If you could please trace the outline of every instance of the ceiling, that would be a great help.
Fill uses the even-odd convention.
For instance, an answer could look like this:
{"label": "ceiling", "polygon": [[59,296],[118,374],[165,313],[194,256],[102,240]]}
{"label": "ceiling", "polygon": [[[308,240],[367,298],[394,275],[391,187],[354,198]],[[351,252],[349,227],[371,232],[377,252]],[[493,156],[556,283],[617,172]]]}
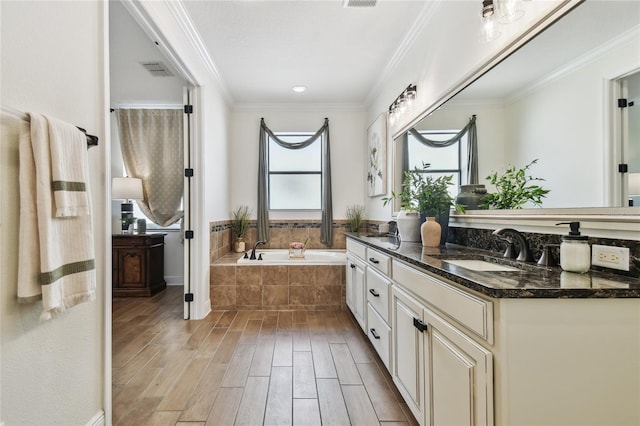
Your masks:
{"label": "ceiling", "polygon": [[[369,95],[392,67],[413,27],[429,1],[378,0],[376,7],[343,7],[343,0],[254,0],[204,1],[183,0],[183,5],[196,28],[234,104],[263,103],[303,103],[364,104]],[[294,93],[291,88],[300,84],[309,88],[303,93]]]}

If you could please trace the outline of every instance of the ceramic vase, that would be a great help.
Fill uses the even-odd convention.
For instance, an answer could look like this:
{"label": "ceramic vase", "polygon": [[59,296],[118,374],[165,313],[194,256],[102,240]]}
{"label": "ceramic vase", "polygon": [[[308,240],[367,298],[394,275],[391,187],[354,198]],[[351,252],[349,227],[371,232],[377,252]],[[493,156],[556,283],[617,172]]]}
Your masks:
{"label": "ceramic vase", "polygon": [[401,241],[412,242],[417,242],[421,241],[420,230],[420,216],[418,212],[400,210],[396,219],[398,231]]}
{"label": "ceramic vase", "polygon": [[234,244],[234,248],[235,252],[240,253],[245,251],[245,243],[243,239],[242,238],[238,238],[235,242]]}
{"label": "ceramic vase", "polygon": [[487,193],[487,191],[484,184],[470,184],[466,185],[460,185],[460,192],[455,199],[455,203],[462,205],[468,210],[474,210],[479,209],[482,204]]}
{"label": "ceramic vase", "polygon": [[422,224],[420,228],[422,243],[423,246],[428,247],[439,247],[440,243],[441,233],[441,225],[437,222],[435,217],[428,217]]}

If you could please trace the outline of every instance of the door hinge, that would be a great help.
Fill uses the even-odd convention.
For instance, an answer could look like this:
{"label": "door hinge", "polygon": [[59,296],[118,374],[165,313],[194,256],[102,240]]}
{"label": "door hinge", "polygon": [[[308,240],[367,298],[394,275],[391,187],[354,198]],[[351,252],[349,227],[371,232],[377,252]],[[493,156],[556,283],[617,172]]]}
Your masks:
{"label": "door hinge", "polygon": [[422,321],[416,318],[413,318],[413,324],[415,328],[416,328],[421,332],[423,332],[427,330],[427,324],[426,324]]}
{"label": "door hinge", "polygon": [[192,302],[194,301],[194,297],[193,293],[185,293],[185,297],[184,298],[185,302]]}
{"label": "door hinge", "polygon": [[186,230],[188,231],[185,231],[185,239],[193,239],[194,237],[194,231],[190,230]]}
{"label": "door hinge", "polygon": [[618,108],[626,108],[628,105],[627,99],[625,98],[619,98],[618,101]]}
{"label": "door hinge", "polygon": [[184,113],[187,114],[192,114],[193,112],[193,105],[184,105]]}
{"label": "door hinge", "polygon": [[627,173],[628,171],[628,164],[623,164],[625,163],[618,165],[618,172],[621,173]]}
{"label": "door hinge", "polygon": [[193,177],[194,175],[194,169],[192,168],[186,168],[184,173],[185,177]]}

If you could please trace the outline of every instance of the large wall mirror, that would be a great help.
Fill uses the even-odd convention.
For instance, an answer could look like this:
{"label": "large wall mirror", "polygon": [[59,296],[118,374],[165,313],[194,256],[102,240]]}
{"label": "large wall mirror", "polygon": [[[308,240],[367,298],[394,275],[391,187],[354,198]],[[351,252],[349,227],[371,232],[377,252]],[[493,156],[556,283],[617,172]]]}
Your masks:
{"label": "large wall mirror", "polygon": [[[425,117],[416,122],[412,127],[420,132],[443,135],[462,129],[474,114],[477,118],[478,171],[479,183],[485,183],[489,191],[494,190],[485,178],[493,171],[502,172],[508,166],[522,167],[537,158],[537,162],[530,170],[532,175],[545,179],[543,186],[551,191],[544,200],[543,208],[626,207],[630,199],[640,206],[640,194],[635,193],[633,179],[640,176],[640,1],[587,1],[577,6],[536,37]],[[402,180],[402,134],[394,142],[393,190],[399,192]],[[461,184],[467,183],[465,170],[466,152],[463,145],[460,150],[462,161]],[[627,98],[629,107],[621,109],[616,106],[618,96]],[[628,163],[628,174],[617,173],[618,163]]]}

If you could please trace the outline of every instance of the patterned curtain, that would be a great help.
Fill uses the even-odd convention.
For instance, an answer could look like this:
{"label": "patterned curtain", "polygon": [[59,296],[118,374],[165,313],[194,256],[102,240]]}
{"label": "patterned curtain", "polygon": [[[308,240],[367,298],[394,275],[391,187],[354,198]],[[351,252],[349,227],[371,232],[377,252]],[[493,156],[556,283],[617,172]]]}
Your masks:
{"label": "patterned curtain", "polygon": [[143,182],[144,199],[137,201],[140,208],[147,217],[159,226],[168,226],[178,221],[184,213],[180,208],[183,192],[183,175],[184,171],[183,154],[183,111],[178,109],[161,110],[147,109],[117,109],[116,113],[122,153],[127,176],[141,178]]}

